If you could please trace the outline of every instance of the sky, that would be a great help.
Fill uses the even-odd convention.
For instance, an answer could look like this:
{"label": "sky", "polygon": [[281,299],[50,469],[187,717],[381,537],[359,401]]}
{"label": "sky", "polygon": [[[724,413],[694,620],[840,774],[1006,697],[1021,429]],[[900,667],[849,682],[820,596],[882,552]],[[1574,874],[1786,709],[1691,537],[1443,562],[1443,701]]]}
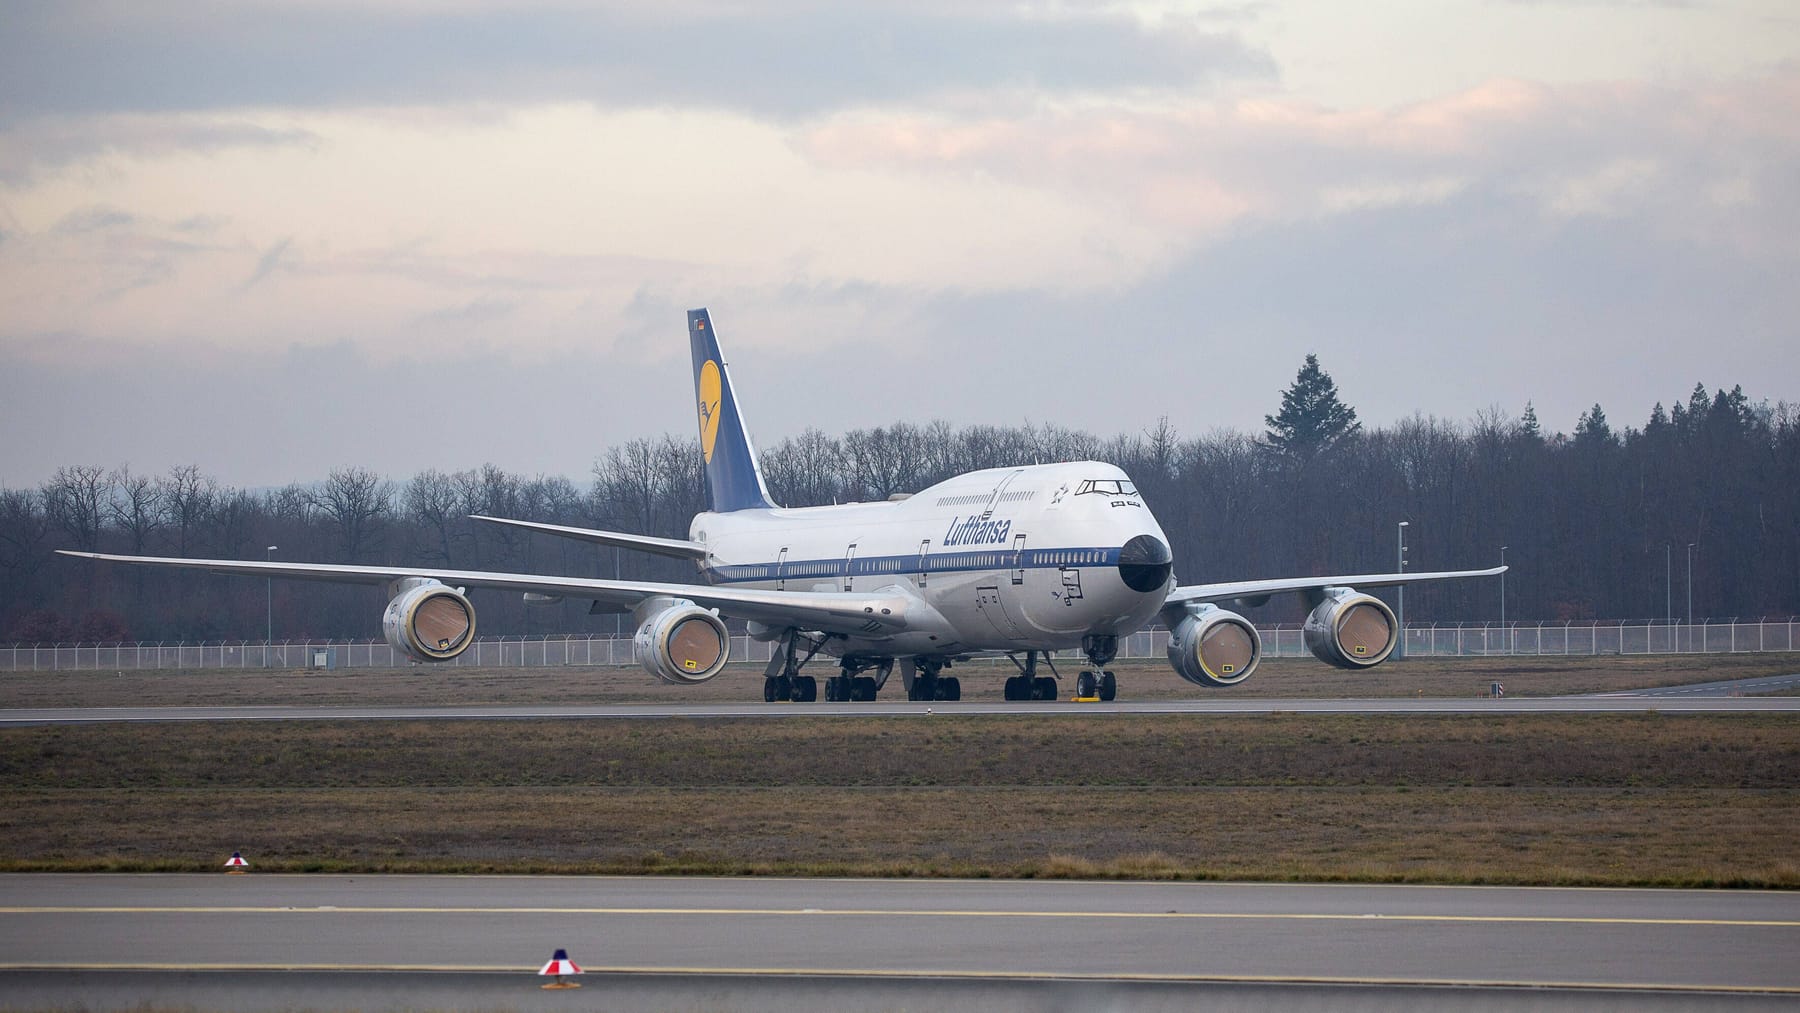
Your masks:
{"label": "sky", "polygon": [[167,0],[157,3],[14,0],[0,50],[0,487],[28,487],[75,463],[161,473],[184,463],[246,488],[314,481],[350,465],[396,477],[482,465],[583,480],[607,445],[695,430],[684,310],[708,306],[757,440],[894,423],[1058,424],[1109,436],[1171,423],[1183,435],[1259,430],[1310,351],[1367,425],[1535,409],[1546,429],[1567,431],[1597,401],[1618,428],[1693,389],[1741,384],[1753,400],[1800,400],[1800,10],[1791,0],[1244,0],[1129,4],[675,0],[615,5],[564,0]]}

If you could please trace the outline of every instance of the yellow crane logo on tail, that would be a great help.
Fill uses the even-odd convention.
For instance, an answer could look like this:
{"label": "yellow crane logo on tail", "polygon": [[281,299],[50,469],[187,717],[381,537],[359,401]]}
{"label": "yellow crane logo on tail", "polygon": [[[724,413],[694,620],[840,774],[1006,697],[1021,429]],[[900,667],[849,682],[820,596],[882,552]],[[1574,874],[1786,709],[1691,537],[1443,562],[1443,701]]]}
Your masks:
{"label": "yellow crane logo on tail", "polygon": [[707,463],[711,462],[720,423],[719,411],[722,393],[721,373],[717,363],[709,359],[702,367],[699,380],[699,416],[703,454]]}

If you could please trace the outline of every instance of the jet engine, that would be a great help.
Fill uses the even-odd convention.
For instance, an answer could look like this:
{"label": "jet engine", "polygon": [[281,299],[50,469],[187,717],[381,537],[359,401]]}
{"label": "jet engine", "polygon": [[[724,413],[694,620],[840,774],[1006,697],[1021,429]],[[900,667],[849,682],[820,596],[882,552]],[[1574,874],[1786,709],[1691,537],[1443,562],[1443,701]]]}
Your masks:
{"label": "jet engine", "polygon": [[1209,604],[1200,606],[1171,625],[1168,654],[1172,667],[1185,680],[1201,686],[1224,687],[1240,684],[1253,673],[1260,659],[1262,647],[1255,627],[1242,616]]}
{"label": "jet engine", "polygon": [[474,640],[475,611],[460,589],[452,589],[433,579],[409,578],[390,585],[392,597],[383,616],[383,631],[388,643],[414,660],[424,662],[448,661],[463,653]]}
{"label": "jet engine", "polygon": [[725,625],[715,612],[704,609],[689,600],[660,598],[646,603],[638,609],[640,620],[634,642],[634,652],[637,663],[664,682],[675,684],[693,684],[703,682],[719,674],[728,660],[729,638]]}
{"label": "jet engine", "polygon": [[1397,645],[1398,624],[1394,614],[1386,604],[1377,598],[1350,588],[1326,588],[1323,599],[1309,614],[1303,626],[1305,645],[1320,660],[1341,668],[1358,669],[1371,667],[1386,659]]}

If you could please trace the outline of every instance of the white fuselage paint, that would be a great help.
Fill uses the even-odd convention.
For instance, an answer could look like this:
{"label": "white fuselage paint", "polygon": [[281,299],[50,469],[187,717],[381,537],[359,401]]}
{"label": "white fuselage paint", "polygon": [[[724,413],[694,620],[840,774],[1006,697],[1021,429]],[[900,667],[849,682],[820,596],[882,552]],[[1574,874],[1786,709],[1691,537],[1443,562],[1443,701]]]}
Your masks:
{"label": "white fuselage paint", "polygon": [[1145,592],[1127,587],[1118,568],[1119,549],[1135,536],[1150,535],[1167,545],[1165,533],[1138,494],[1078,491],[1087,483],[1131,485],[1118,467],[1094,461],[978,471],[960,475],[897,501],[804,508],[757,509],[696,515],[689,537],[708,546],[702,573],[715,585],[809,591],[873,591],[896,586],[928,605],[904,632],[876,633],[831,645],[829,653],[909,656],[987,651],[1076,649],[1086,634],[1126,635],[1141,628],[1162,606],[1175,578]]}

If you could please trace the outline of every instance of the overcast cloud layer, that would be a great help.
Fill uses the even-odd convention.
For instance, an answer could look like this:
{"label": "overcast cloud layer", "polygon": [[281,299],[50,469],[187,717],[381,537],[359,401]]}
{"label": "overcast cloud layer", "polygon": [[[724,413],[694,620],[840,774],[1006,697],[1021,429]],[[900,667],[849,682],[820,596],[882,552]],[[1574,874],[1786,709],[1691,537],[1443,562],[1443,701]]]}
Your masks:
{"label": "overcast cloud layer", "polygon": [[1622,426],[1704,381],[1777,401],[1800,395],[1800,18],[1787,3],[1578,3],[1434,0],[1366,6],[1316,2],[1112,5],[673,5],[264,3],[13,4],[0,40],[0,485],[32,485],[64,463],[129,464],[143,471],[189,462],[238,485],[303,482],[350,463],[395,475],[480,464],[580,476],[607,443],[691,428],[683,310],[710,306],[759,437],[909,421],[1052,422],[1108,434],[1143,429],[1165,414],[1183,432],[1258,428],[1306,353],[1315,350],[1367,422],[1534,406],[1548,428],[1565,430],[1595,400]]}

